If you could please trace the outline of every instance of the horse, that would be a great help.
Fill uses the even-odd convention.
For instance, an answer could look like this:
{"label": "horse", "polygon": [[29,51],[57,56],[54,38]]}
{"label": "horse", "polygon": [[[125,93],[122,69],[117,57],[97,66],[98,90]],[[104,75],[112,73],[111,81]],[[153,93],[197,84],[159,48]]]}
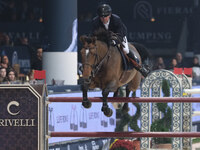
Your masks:
{"label": "horse", "polygon": [[[88,36],[84,35],[80,36],[80,40],[82,44],[82,48],[80,52],[82,60],[83,72],[82,78],[83,78],[81,89],[82,89],[83,98],[82,105],[86,108],[91,108],[91,103],[88,98],[87,93],[88,89],[100,88],[102,91],[102,98],[103,104],[101,110],[104,114],[104,115],[108,117],[112,116],[113,111],[109,107],[107,103],[107,98],[110,92],[114,92],[114,96],[117,96],[118,91],[121,86],[127,85],[126,92],[126,97],[130,96],[129,95],[130,91],[136,91],[140,84],[142,76],[140,72],[139,72],[134,68],[130,70],[124,70],[123,65],[122,57],[117,47],[110,44],[111,39],[111,35],[108,31],[98,31],[94,36]],[[129,43],[129,49],[134,52],[139,59],[139,63],[141,66],[142,60],[140,54],[136,48],[133,44]],[[124,103],[123,108],[124,111],[128,112],[129,108],[128,107],[128,103]],[[138,46],[139,48],[142,46]]]}

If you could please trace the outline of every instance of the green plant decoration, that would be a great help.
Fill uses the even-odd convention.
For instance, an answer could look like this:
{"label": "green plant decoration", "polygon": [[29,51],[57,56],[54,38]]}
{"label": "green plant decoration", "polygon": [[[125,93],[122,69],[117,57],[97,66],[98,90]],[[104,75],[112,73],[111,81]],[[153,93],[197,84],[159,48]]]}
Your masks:
{"label": "green plant decoration", "polygon": [[[172,112],[171,108],[166,104],[168,103],[157,103],[157,107],[160,112],[162,112],[162,116],[163,116],[162,118],[154,121],[151,126],[151,131],[154,132],[169,132],[171,130],[172,124]],[[167,80],[163,80],[162,84],[162,88],[163,96],[165,97],[169,97],[170,95],[170,89],[169,82]],[[153,138],[153,139],[156,144],[160,144],[169,143],[171,142],[171,138]]]}

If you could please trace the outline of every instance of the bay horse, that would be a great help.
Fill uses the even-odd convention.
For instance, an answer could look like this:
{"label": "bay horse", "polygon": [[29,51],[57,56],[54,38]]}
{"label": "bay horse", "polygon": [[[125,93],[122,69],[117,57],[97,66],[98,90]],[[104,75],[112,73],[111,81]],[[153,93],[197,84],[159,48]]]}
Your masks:
{"label": "bay horse", "polygon": [[[107,103],[107,98],[110,92],[115,92],[113,96],[116,96],[120,87],[127,84],[126,96],[128,97],[130,91],[136,91],[140,84],[142,75],[135,69],[128,70],[124,71],[123,66],[122,57],[117,47],[110,44],[111,38],[110,33],[106,31],[100,30],[93,36],[88,36],[84,35],[79,38],[83,46],[81,50],[81,54],[83,69],[83,79],[82,86],[83,98],[82,105],[86,108],[91,108],[91,103],[88,98],[87,93],[88,89],[93,89],[97,87],[102,90],[102,96],[103,104],[101,109],[108,118],[113,114],[112,109],[110,109]],[[139,63],[141,66],[142,61],[139,53],[133,44],[129,44],[129,49],[134,52],[139,59]],[[124,103],[123,108],[124,110],[128,111],[128,103]]]}

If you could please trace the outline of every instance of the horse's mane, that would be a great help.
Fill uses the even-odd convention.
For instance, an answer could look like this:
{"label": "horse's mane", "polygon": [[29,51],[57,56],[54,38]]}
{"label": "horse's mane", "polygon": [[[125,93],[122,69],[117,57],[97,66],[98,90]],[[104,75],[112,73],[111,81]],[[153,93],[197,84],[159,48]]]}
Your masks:
{"label": "horse's mane", "polygon": [[99,28],[99,29],[94,31],[93,36],[96,36],[97,38],[97,40],[104,42],[109,46],[110,46],[111,35],[109,31],[107,31],[104,29],[103,28]]}

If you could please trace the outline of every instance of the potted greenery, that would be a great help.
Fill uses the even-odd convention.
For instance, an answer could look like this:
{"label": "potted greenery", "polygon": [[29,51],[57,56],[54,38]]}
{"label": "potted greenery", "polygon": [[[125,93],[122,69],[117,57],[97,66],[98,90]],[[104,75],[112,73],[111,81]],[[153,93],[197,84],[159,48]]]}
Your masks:
{"label": "potted greenery", "polygon": [[[162,118],[160,119],[155,120],[151,125],[151,132],[169,132],[171,130],[172,126],[172,109],[166,104],[168,103],[157,103],[157,107],[160,113],[161,111],[162,115]],[[171,148],[171,138],[153,138],[153,142],[152,144],[156,146],[152,148],[166,148],[166,144],[168,148]],[[170,95],[170,88],[169,84],[167,80],[163,80],[162,85],[162,90],[164,97],[169,97]]]}
{"label": "potted greenery", "polygon": [[109,150],[137,150],[134,145],[133,141],[125,139],[116,139],[110,146]]}

